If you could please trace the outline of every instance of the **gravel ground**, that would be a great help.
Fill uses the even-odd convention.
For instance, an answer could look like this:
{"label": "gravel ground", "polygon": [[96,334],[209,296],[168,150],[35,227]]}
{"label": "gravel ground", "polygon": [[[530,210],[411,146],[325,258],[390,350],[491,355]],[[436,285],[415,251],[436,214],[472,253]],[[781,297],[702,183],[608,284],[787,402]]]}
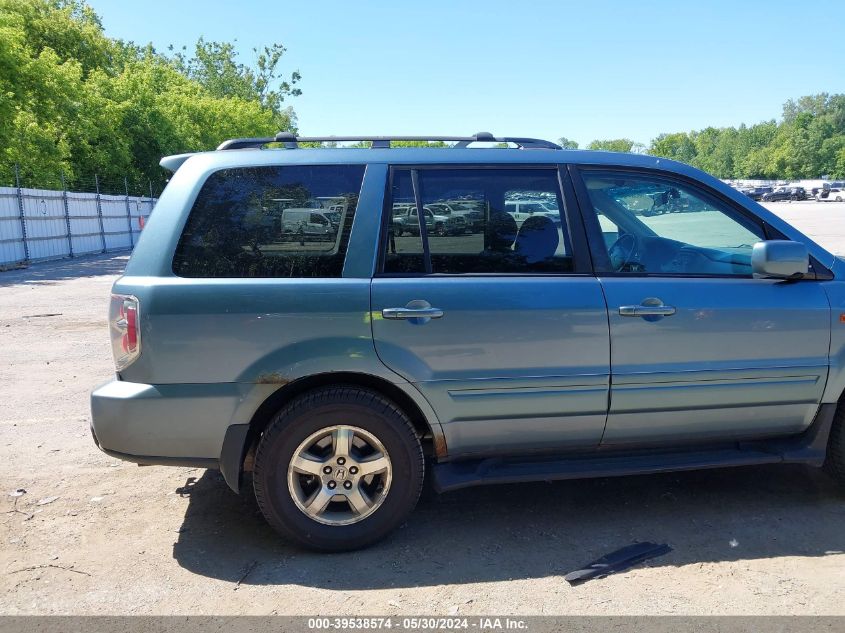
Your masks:
{"label": "gravel ground", "polygon": [[[93,385],[108,379],[113,371],[105,323],[109,287],[125,264],[125,255],[43,264],[0,274],[0,613],[6,614],[571,614],[845,614],[845,496],[817,471],[800,467],[739,468],[690,473],[472,489],[423,500],[407,524],[382,544],[357,554],[319,555],[298,550],[275,536],[261,518],[252,497],[231,494],[217,472],[183,468],[139,467],[108,458],[95,449],[88,430],[88,395]],[[566,572],[637,539],[667,542],[674,551],[627,572],[572,588],[561,578]],[[770,206],[837,253],[845,253],[845,204],[794,203]],[[21,497],[8,496],[15,489],[27,490]]]}

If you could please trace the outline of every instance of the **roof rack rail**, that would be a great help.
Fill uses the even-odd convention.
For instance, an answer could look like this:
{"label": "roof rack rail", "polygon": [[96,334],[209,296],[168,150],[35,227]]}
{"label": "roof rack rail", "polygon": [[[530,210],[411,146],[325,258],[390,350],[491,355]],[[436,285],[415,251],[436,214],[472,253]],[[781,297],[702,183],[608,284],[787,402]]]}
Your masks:
{"label": "roof rack rail", "polygon": [[227,140],[218,146],[216,150],[229,150],[251,148],[259,148],[270,143],[282,143],[286,149],[296,149],[300,143],[321,142],[372,142],[372,148],[390,148],[392,141],[436,141],[455,142],[454,148],[466,148],[470,143],[481,142],[511,143],[522,149],[563,149],[558,145],[546,140],[522,137],[495,137],[491,134],[486,132],[480,132],[472,136],[446,136],[442,135],[428,136],[341,136],[299,137],[290,132],[280,132],[273,137],[241,138]]}

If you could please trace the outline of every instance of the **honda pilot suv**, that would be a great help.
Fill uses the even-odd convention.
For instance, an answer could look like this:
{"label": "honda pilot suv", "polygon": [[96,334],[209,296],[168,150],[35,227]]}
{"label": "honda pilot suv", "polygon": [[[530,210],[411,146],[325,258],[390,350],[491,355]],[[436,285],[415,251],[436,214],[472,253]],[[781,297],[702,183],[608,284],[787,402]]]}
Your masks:
{"label": "honda pilot suv", "polygon": [[[546,141],[485,135],[438,138],[455,144],[447,148],[397,148],[385,137],[300,138],[283,133],[274,137],[226,141],[215,151],[163,158],[173,174],[112,294],[110,325],[117,375],[92,393],[92,430],[96,444],[110,456],[140,463],[218,468],[233,491],[242,491],[248,472],[260,507],[272,527],[301,544],[323,550],[351,549],[375,542],[403,522],[416,504],[427,472],[436,491],[447,491],[478,484],[565,479],[770,463],[804,463],[822,467],[845,484],[845,437],[841,399],[845,382],[845,263],[744,195],[692,167],[654,156],[564,150]],[[290,209],[330,209],[338,215],[334,236],[304,232],[290,240],[280,216],[278,200]],[[422,210],[442,204],[477,210],[483,231],[433,231]],[[532,214],[517,225],[507,200],[542,200],[559,215]],[[370,148],[301,148],[300,142],[369,140]],[[415,230],[394,231],[397,204],[415,210]],[[663,205],[682,206],[688,213],[666,213]],[[510,148],[477,147],[485,141]]]}

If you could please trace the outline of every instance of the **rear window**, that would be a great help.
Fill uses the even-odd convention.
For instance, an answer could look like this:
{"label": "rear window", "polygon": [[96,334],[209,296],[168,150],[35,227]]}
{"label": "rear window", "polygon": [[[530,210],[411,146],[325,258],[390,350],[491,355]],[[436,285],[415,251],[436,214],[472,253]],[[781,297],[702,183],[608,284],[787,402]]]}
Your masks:
{"label": "rear window", "polygon": [[213,173],[204,184],[192,209],[174,256],[173,267],[175,274],[185,277],[263,278],[284,277],[341,277],[350,232],[365,169],[363,165],[319,165],[315,166],[274,166],[227,169]]}

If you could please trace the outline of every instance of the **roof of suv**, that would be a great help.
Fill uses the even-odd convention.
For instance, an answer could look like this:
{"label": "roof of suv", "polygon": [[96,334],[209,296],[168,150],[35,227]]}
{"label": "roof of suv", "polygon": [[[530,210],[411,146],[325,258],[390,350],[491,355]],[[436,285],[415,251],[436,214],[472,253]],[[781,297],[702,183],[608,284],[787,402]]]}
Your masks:
{"label": "roof of suv", "polygon": [[596,165],[644,167],[669,171],[700,178],[704,173],[683,163],[655,156],[604,151],[494,148],[477,149],[473,148],[460,149],[446,148],[400,147],[387,149],[350,148],[284,149],[246,149],[203,152],[164,157],[161,162],[162,167],[175,172],[185,161],[202,162],[209,168],[224,168],[281,164],[365,164],[370,163],[415,164],[544,164],[571,163],[585,165]]}

